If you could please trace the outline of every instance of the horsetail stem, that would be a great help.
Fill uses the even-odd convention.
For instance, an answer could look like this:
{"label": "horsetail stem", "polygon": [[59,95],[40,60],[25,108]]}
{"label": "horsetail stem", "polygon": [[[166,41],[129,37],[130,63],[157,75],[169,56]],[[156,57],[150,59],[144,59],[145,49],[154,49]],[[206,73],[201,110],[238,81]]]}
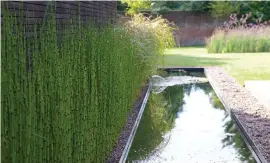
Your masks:
{"label": "horsetail stem", "polygon": [[[157,35],[147,34],[149,40],[144,38],[145,33],[138,37],[135,29],[131,29],[127,26],[99,25],[94,24],[88,20],[88,23],[81,23],[81,17],[73,18],[64,23],[56,22],[55,9],[50,2],[45,14],[46,19],[41,22],[37,22],[34,26],[25,26],[9,11],[3,7],[3,38],[1,51],[2,79],[3,88],[1,93],[2,119],[1,127],[2,133],[2,162],[104,162],[111,152],[125,123],[131,107],[137,96],[142,85],[155,69],[155,63],[157,55],[164,47],[165,43],[155,40]],[[28,29],[32,29],[32,35],[27,36]],[[150,56],[139,55],[143,53]]]}

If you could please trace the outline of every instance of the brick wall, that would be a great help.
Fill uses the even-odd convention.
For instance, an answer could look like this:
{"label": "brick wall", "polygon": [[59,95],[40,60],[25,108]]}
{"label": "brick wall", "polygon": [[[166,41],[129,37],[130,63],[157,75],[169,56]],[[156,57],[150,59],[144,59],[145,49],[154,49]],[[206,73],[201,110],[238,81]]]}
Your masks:
{"label": "brick wall", "polygon": [[209,15],[201,13],[197,13],[181,11],[174,11],[176,12],[172,12],[164,13],[162,16],[170,21],[175,23],[178,27],[180,31],[175,31],[175,40],[177,44],[177,45],[186,46],[192,46],[205,45],[205,39],[209,37],[213,32],[216,27],[222,24],[223,24],[224,20],[214,18]]}
{"label": "brick wall", "polygon": [[[82,22],[86,22],[86,20],[91,20],[99,23],[100,24],[105,24],[109,22],[109,21],[113,21],[116,17],[117,3],[116,1],[58,1],[52,2],[56,9],[56,16],[57,22],[63,22],[68,19],[78,16],[80,13],[80,19],[81,17]],[[46,8],[51,1],[23,1],[22,3],[18,1],[2,1],[1,7],[6,6],[10,11],[19,13],[20,5],[21,3],[22,5],[23,14],[22,17],[28,17],[28,23],[33,24],[38,21],[39,22],[43,20]],[[2,11],[1,16],[2,18]],[[80,12],[79,11],[80,8]]]}

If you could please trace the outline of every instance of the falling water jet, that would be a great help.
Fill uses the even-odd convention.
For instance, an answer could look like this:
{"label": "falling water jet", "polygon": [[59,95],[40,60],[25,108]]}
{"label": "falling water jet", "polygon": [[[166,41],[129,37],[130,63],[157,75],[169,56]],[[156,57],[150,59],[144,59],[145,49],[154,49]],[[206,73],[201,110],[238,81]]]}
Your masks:
{"label": "falling water jet", "polygon": [[165,90],[168,86],[180,85],[194,83],[203,83],[208,82],[207,78],[202,77],[186,76],[172,76],[164,78],[158,75],[153,75],[151,78],[150,82],[152,86],[152,92],[156,94],[160,93]]}

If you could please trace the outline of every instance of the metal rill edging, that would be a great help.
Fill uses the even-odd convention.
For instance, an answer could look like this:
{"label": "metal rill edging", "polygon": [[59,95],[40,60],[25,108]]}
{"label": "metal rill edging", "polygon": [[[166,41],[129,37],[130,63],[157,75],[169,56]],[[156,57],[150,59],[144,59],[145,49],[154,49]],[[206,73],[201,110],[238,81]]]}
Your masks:
{"label": "metal rill edging", "polygon": [[204,72],[204,68],[200,67],[178,67],[180,68],[174,67],[168,67],[164,68],[159,68],[164,70],[167,71],[176,71],[180,69],[183,70],[190,72]]}
{"label": "metal rill edging", "polygon": [[140,110],[137,117],[133,127],[130,135],[123,151],[121,157],[119,161],[119,163],[125,163],[126,160],[131,146],[136,133],[138,127],[143,113],[148,100],[149,94],[150,96],[151,85],[149,85],[149,86],[146,93],[143,101],[141,105]]}
{"label": "metal rill edging", "polygon": [[232,111],[221,97],[218,90],[213,83],[212,80],[206,72],[204,70],[204,73],[213,89],[218,97],[219,99],[222,103],[225,109],[229,114],[231,118],[232,118],[235,123],[237,128],[239,131],[241,136],[251,152],[257,163],[267,163],[267,162],[250,137],[244,128],[244,127],[240,121],[238,119],[233,111]]}

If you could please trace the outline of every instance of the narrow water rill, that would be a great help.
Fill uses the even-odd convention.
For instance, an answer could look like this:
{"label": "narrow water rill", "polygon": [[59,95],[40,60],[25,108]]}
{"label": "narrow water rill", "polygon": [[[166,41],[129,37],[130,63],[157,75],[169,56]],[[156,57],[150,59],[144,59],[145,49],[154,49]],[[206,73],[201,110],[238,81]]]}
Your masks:
{"label": "narrow water rill", "polygon": [[[181,163],[191,163],[195,162],[206,163],[222,162],[235,163],[252,163],[256,162],[241,136],[234,122],[226,111],[209,83],[205,79],[203,72],[181,72],[169,72],[164,75],[165,81],[159,80],[159,84],[164,89],[160,89],[157,84],[153,86],[153,91],[149,97],[148,101],[127,158],[127,162],[158,162]],[[190,76],[198,82],[171,84],[169,79],[174,79],[171,77],[178,77],[181,76]]]}

